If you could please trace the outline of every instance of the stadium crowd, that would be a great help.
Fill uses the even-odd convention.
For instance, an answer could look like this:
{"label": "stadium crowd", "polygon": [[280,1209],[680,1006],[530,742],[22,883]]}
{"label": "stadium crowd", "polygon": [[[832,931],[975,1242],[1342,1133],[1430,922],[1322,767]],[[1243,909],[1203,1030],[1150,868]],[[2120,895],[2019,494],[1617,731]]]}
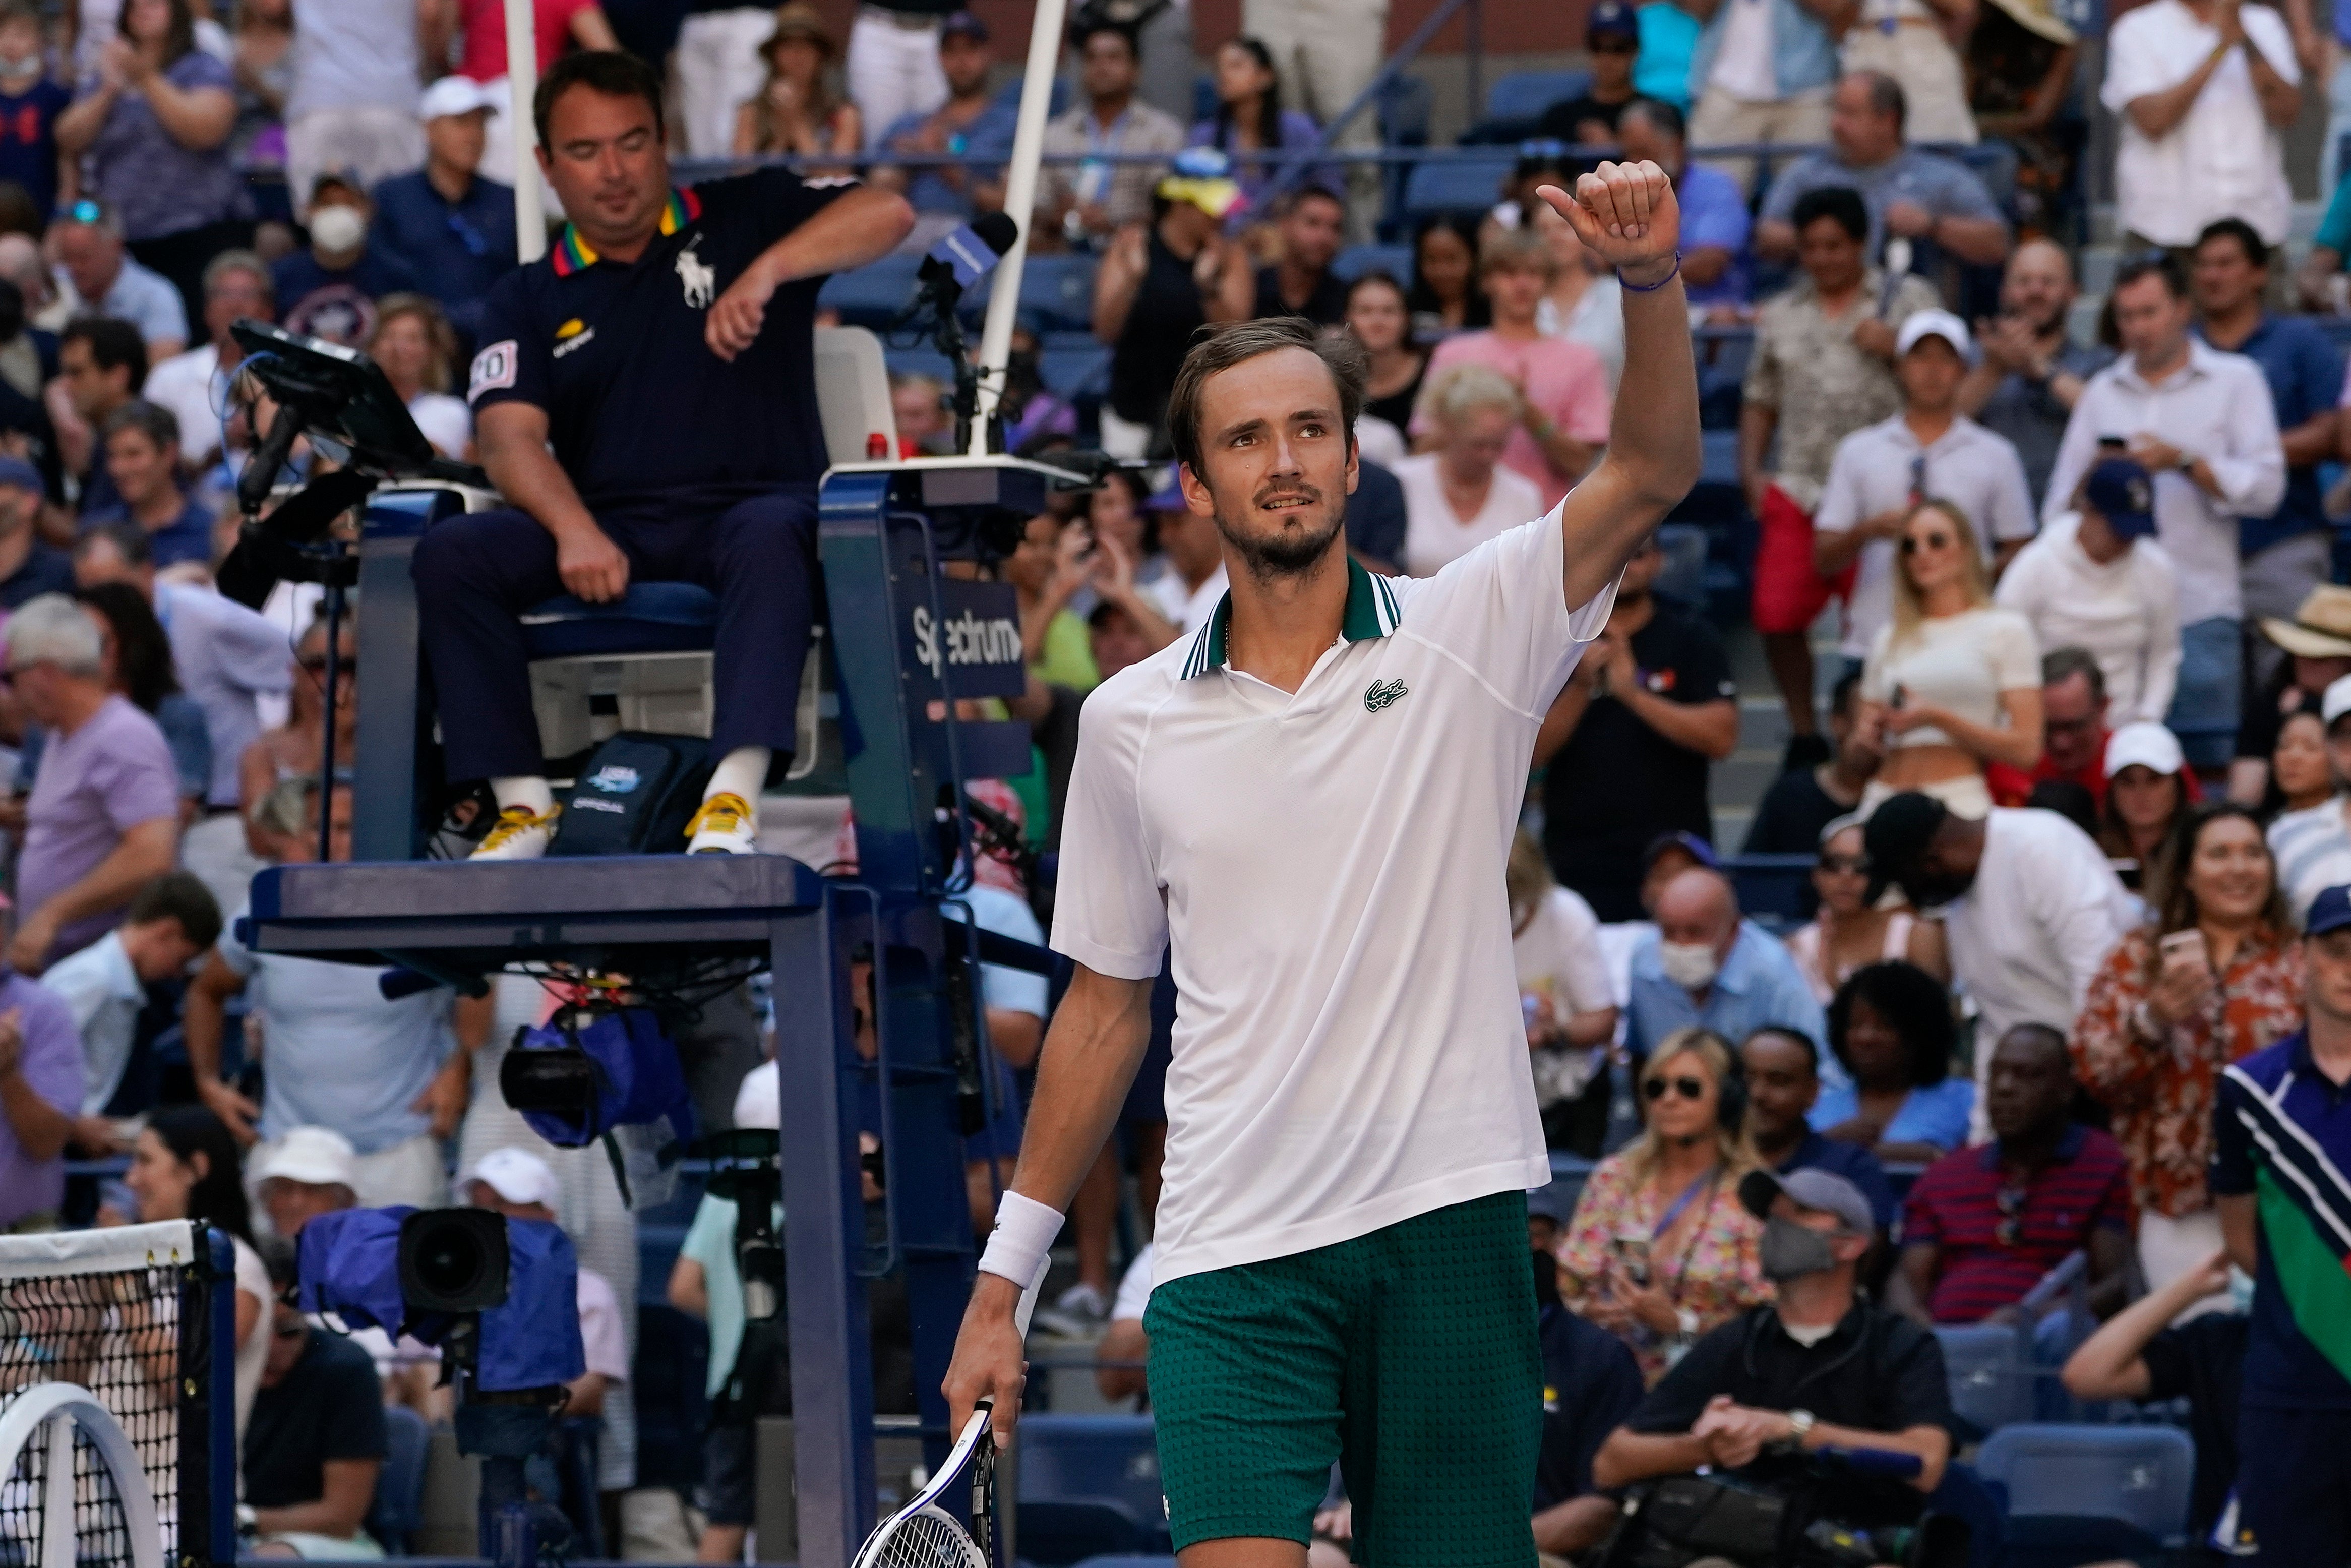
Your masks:
{"label": "stadium crowd", "polygon": [[[1610,1534],[1625,1487],[1708,1464],[1770,1478],[1793,1450],[1824,1444],[1915,1453],[1917,1491],[1979,1437],[1953,1410],[1933,1329],[2013,1325],[2049,1407],[2189,1397],[2197,1469],[2190,1537],[2219,1555],[2351,1562],[2351,1397],[2337,1238],[2351,1234],[2351,9],[2149,0],[2105,21],[2045,0],[1598,0],[1583,37],[1589,76],[1527,120],[1482,127],[1509,166],[1499,186],[1447,206],[1344,154],[1375,141],[1371,115],[1322,128],[1374,80],[1385,0],[1247,0],[1241,34],[1198,43],[1181,3],[1128,22],[1080,6],[1034,212],[1032,249],[1085,260],[1079,330],[1024,317],[1005,399],[1008,446],[1030,455],[1092,444],[1136,463],[1030,520],[1002,576],[1015,587],[1031,679],[1008,716],[1029,725],[1037,766],[982,799],[1050,851],[1093,686],[1200,632],[1227,586],[1216,526],[1187,508],[1167,466],[1167,398],[1193,333],[1278,314],[1353,336],[1369,363],[1350,549],[1373,571],[1426,576],[1556,503],[1605,450],[1625,357],[1619,286],[1534,194],[1616,150],[1676,180],[1708,422],[1720,437],[1701,494],[1627,565],[1604,628],[1536,735],[1522,826],[1509,862],[1530,1071],[1548,1143],[1576,1176],[1530,1196],[1548,1406],[1531,1530],[1547,1561],[1591,1552]],[[6,975],[0,980],[0,1233],[179,1218],[237,1237],[235,1388],[246,1497],[266,1552],[376,1554],[368,1532],[390,1408],[446,1416],[416,1346],[319,1331],[278,1300],[312,1218],[355,1205],[476,1203],[571,1234],[589,1365],[541,1484],[610,1554],[741,1560],[768,1350],[746,1334],[730,1202],[702,1198],[666,1281],[640,1280],[639,1224],[601,1153],[542,1143],[500,1099],[498,1061],[550,1004],[535,981],[473,1001],[434,989],[388,1000],[371,972],[249,949],[236,930],[252,873],[349,851],[357,639],[282,586],[258,611],[223,596],[237,480],[256,444],[229,326],[245,317],[367,351],[442,455],[480,461],[518,509],[417,565],[454,594],[625,582],[655,549],[616,527],[581,474],[575,434],[516,422],[569,393],[546,368],[518,372],[514,122],[497,0],[0,0],[0,738],[8,844]],[[586,67],[565,84],[644,100],[678,156],[707,172],[786,161],[758,199],[785,205],[760,245],[852,210],[825,204],[827,177],[865,184],[835,267],[920,249],[1004,200],[1014,102],[1002,87],[1017,41],[947,0],[863,5],[844,36],[806,1],[679,0],[668,37],[590,0],[536,0],[538,69],[626,48],[663,73]],[[1165,1135],[1174,982],[1163,975],[1154,1054],[1071,1218],[1073,1271],[1044,1321],[1092,1341],[1102,1394],[1147,1406],[1148,1238]],[[456,695],[457,661],[513,659],[496,637],[436,642],[454,769],[494,785],[469,835],[500,852],[536,852],[552,831],[541,766],[501,696]],[[690,1518],[623,1503],[643,1470],[684,1473],[639,1440],[640,1335],[706,1321],[713,1415]],[[1731,620],[1758,632],[1791,739],[1739,847],[1716,842],[1714,769],[1740,747]],[[778,1090],[753,998],[707,1009],[693,1039],[706,1125],[775,1125]],[[1050,1009],[1043,980],[990,967],[985,1005],[1016,1113]],[[2325,78],[2326,199],[2314,239],[2295,237],[2284,131]],[[977,870],[973,918],[1040,942],[1050,892],[992,856]],[[765,709],[723,729],[733,849],[754,842]],[[943,385],[920,354],[892,378],[900,452],[942,448]],[[590,500],[610,559],[561,553],[537,530]],[[2110,189],[2122,256],[2085,294],[2082,241]],[[556,229],[549,287],[600,262],[570,227]],[[747,502],[723,513],[741,534],[796,526]],[[2111,167],[2085,168],[2093,119],[2111,120]],[[971,1155],[975,1220],[992,1192],[984,1145]],[[1348,1533],[1343,1500],[1316,1520],[1324,1542]]]}

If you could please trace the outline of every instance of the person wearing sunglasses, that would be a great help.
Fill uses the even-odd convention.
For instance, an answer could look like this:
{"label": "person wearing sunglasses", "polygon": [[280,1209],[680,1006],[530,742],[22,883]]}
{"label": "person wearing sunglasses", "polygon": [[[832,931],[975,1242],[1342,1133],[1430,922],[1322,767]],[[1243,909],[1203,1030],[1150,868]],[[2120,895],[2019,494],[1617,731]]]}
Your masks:
{"label": "person wearing sunglasses", "polygon": [[1563,1302],[1631,1344],[1646,1381],[1653,1385],[1692,1340],[1770,1296],[1757,1251],[1761,1225],[1739,1204],[1739,1182],[1759,1165],[1740,1112],[1744,1085],[1734,1091],[1734,1110],[1725,1113],[1722,1089],[1739,1072],[1729,1044],[1711,1030],[1687,1028],[1662,1041],[1641,1072],[1638,1090],[1646,1125],[1639,1139],[1597,1164],[1581,1195],[1559,1254],[1558,1286]]}
{"label": "person wearing sunglasses", "polygon": [[1895,793],[1914,790],[1936,796],[1961,816],[1980,820],[1993,804],[1984,769],[1994,761],[2029,773],[2041,758],[2043,734],[2040,654],[2029,623],[2020,614],[1993,607],[1984,554],[1968,517],[1948,502],[1930,500],[1912,509],[1900,527],[1889,621],[1876,636],[1863,671],[1861,725],[1878,736],[1887,755],[1862,800],[1865,816]]}
{"label": "person wearing sunglasses", "polygon": [[1828,823],[1819,833],[1817,859],[1810,882],[1820,901],[1815,918],[1786,937],[1786,946],[1819,1002],[1825,1008],[1848,978],[1865,965],[1904,960],[1945,981],[1949,976],[1949,958],[1940,925],[1907,908],[1884,909],[1865,900],[1868,879],[1862,820],[1848,814]]}
{"label": "person wearing sunglasses", "polygon": [[1619,116],[1635,97],[1634,67],[1640,51],[1639,24],[1633,6],[1621,0],[1601,0],[1587,18],[1586,45],[1591,62],[1591,80],[1583,94],[1552,104],[1543,113],[1535,131],[1537,137],[1588,145],[1609,146],[1618,140]]}

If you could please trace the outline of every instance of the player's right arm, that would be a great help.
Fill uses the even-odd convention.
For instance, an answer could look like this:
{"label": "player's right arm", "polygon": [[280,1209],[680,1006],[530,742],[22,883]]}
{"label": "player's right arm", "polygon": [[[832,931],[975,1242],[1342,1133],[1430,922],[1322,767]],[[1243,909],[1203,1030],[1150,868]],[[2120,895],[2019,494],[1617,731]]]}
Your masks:
{"label": "player's right arm", "polygon": [[600,528],[579,497],[577,490],[547,445],[550,420],[544,409],[528,402],[508,400],[482,408],[477,415],[476,436],[482,465],[503,497],[535,518],[557,540],[559,572],[568,591],[590,603],[618,599],[627,590],[629,559]]}
{"label": "player's right arm", "polygon": [[[1150,1041],[1152,978],[1132,980],[1104,975],[1080,964],[1048,1031],[1011,1192],[1059,1212],[1065,1211],[1113,1127]],[[977,1277],[943,1389],[951,1406],[950,1429],[960,1430],[979,1398],[994,1399],[993,1429],[1008,1437],[1017,1419],[1025,1376],[1024,1343],[1014,1314],[1026,1283],[983,1270]]]}

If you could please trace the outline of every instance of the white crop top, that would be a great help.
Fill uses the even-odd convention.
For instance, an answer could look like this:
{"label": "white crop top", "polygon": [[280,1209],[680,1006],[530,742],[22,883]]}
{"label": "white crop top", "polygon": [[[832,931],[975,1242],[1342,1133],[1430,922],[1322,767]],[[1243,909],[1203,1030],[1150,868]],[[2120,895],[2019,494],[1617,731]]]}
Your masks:
{"label": "white crop top", "polygon": [[[2040,685],[2039,650],[2029,622],[2015,612],[1986,607],[1922,621],[1898,646],[1893,643],[1895,629],[1891,622],[1878,632],[1865,665],[1861,692],[1865,700],[1894,706],[1896,689],[1902,693],[1901,706],[1932,706],[1986,727],[2002,725],[2001,692]],[[1891,748],[1956,744],[1939,727],[1927,726],[1888,737]]]}

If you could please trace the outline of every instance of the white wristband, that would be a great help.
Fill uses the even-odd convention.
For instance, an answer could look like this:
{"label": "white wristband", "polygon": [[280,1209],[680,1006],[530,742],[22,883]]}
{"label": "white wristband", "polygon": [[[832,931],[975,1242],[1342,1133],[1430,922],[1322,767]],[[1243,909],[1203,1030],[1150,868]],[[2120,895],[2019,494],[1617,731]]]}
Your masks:
{"label": "white wristband", "polygon": [[1061,1212],[1007,1189],[999,1202],[996,1224],[977,1264],[979,1270],[1010,1280],[1026,1291],[1032,1286],[1049,1262],[1050,1249],[1061,1231],[1064,1219]]}

